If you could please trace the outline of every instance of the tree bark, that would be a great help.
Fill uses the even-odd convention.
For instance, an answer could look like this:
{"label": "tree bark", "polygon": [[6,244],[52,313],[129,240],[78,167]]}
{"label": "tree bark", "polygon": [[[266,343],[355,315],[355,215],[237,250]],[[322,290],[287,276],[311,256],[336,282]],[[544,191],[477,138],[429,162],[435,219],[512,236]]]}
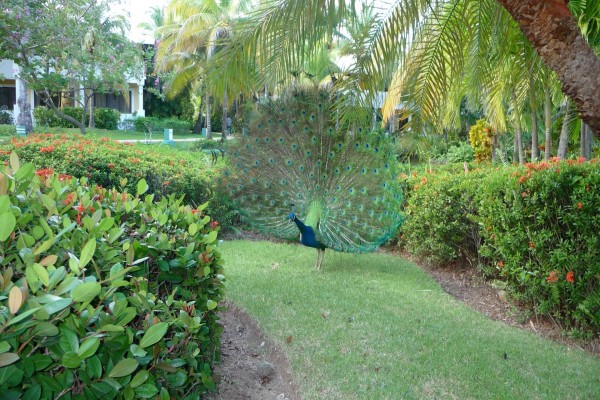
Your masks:
{"label": "tree bark", "polygon": [[46,90],[42,90],[37,92],[40,97],[42,98],[46,105],[50,107],[58,117],[70,122],[79,128],[82,134],[85,134],[85,124],[70,116],[61,112],[59,108],[57,108],[52,99],[50,95]]}
{"label": "tree bark", "polygon": [[593,138],[591,134],[591,131],[587,125],[582,121],[580,132],[580,156],[588,160],[590,159],[591,155],[591,146]]}
{"label": "tree bark", "polygon": [[92,129],[95,128],[95,114],[94,112],[95,108],[95,104],[94,93],[92,92],[89,97],[89,122],[88,127]]}
{"label": "tree bark", "polygon": [[28,89],[27,82],[21,79],[17,79],[17,81],[20,86],[20,95],[17,101],[19,108],[19,114],[16,120],[16,124],[19,125],[25,126],[26,133],[30,133],[33,129],[33,122],[31,110],[31,104],[29,100]]}
{"label": "tree bark", "polygon": [[212,139],[211,128],[211,113],[210,100],[210,96],[207,91],[206,96],[206,138],[208,139]]}
{"label": "tree bark", "polygon": [[551,147],[552,143],[551,134],[551,101],[550,92],[548,88],[546,88],[545,93],[545,102],[544,106],[545,112],[545,153],[544,157],[547,162],[551,156]]}
{"label": "tree bark", "polygon": [[561,0],[498,0],[501,5],[509,12],[519,25],[521,30],[527,37],[542,59],[558,76],[563,86],[563,92],[575,102],[583,120],[587,123],[598,138],[600,138],[600,71],[600,61],[582,35],[580,30],[565,1]]}
{"label": "tree bark", "polygon": [[537,102],[535,90],[535,83],[533,77],[530,71],[529,80],[530,97],[531,119],[531,161],[534,162],[539,159],[538,136],[537,113]]}
{"label": "tree bark", "polygon": [[569,124],[572,119],[572,110],[571,101],[567,100],[565,107],[565,111],[562,124],[557,155],[560,160],[564,160],[567,156],[568,148],[569,129]]}
{"label": "tree bark", "polygon": [[514,143],[516,156],[518,153],[519,164],[525,164],[525,158],[523,146],[522,133],[521,120],[521,116],[518,109],[515,92],[514,91],[512,95],[513,99],[513,114],[515,130],[515,141]]}
{"label": "tree bark", "polygon": [[222,135],[221,140],[224,141],[226,136],[229,132],[227,131],[227,127],[228,105],[228,101],[227,92],[225,91],[223,95],[222,102],[222,122],[221,120],[222,126]]}

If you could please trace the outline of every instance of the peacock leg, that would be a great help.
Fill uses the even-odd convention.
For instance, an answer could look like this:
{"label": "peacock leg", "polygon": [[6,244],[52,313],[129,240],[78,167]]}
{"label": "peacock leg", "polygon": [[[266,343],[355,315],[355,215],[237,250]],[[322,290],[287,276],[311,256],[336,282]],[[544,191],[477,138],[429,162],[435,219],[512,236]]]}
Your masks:
{"label": "peacock leg", "polygon": [[322,261],[324,256],[324,250],[318,249],[316,269],[319,270],[320,270]]}

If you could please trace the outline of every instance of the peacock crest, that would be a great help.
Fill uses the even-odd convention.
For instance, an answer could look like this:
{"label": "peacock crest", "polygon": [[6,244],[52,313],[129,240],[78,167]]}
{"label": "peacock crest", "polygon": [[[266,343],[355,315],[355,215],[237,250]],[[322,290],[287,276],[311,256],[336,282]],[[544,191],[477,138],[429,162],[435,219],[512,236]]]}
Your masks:
{"label": "peacock crest", "polygon": [[[325,247],[344,252],[371,252],[393,235],[402,220],[400,212],[401,199],[394,173],[396,163],[389,138],[361,127],[354,127],[353,131],[336,127],[330,92],[297,92],[284,98],[260,104],[261,110],[250,126],[248,135],[243,137],[229,149],[231,167],[225,173],[224,187],[233,202],[247,220],[262,231],[284,239],[297,239],[302,226],[306,226],[316,238],[318,246],[303,243],[312,247]],[[293,214],[302,225],[290,223]]]}

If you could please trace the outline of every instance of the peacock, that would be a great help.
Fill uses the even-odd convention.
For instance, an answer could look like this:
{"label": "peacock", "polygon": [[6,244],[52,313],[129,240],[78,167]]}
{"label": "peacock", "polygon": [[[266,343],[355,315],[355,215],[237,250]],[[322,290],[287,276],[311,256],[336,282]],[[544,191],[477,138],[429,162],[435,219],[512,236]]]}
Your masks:
{"label": "peacock", "polygon": [[316,268],[320,269],[325,249],[357,253],[374,251],[394,234],[402,220],[400,209],[402,199],[394,174],[396,164],[390,141],[385,135],[373,133],[368,129],[354,125],[340,128],[332,108],[334,99],[331,90],[297,91],[274,100],[263,102],[246,135],[240,138],[228,149],[230,167],[225,170],[223,188],[248,222],[264,232],[283,239],[298,240],[304,245],[318,249]]}

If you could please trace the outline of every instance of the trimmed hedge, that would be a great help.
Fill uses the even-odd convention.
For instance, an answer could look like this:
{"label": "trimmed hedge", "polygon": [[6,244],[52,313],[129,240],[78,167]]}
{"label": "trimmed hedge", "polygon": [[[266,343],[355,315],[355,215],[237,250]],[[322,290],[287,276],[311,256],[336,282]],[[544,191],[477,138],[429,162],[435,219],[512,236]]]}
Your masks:
{"label": "trimmed hedge", "polygon": [[407,183],[406,221],[402,228],[402,244],[411,253],[436,263],[447,262],[462,256],[481,268],[486,275],[504,280],[509,292],[516,301],[529,306],[539,314],[548,315],[565,325],[591,334],[600,332],[600,219],[600,165],[597,159],[587,162],[582,159],[563,162],[557,160],[508,168],[480,170],[459,174],[439,173],[405,176]]}
{"label": "trimmed hedge", "polygon": [[178,118],[169,118],[165,119],[154,117],[139,117],[133,120],[134,127],[136,131],[143,132],[148,131],[148,129],[152,129],[154,133],[162,134],[165,129],[173,129],[173,135],[192,133],[191,132],[192,127],[190,122],[177,119]]}
{"label": "trimmed hedge", "polygon": [[212,165],[208,156],[200,153],[168,152],[154,151],[150,148],[124,143],[118,143],[107,138],[93,139],[79,135],[37,134],[22,138],[12,138],[10,143],[3,145],[6,161],[8,152],[14,150],[24,162],[33,162],[37,169],[51,168],[58,172],[80,177],[87,177],[92,183],[108,188],[119,187],[132,193],[136,190],[135,182],[144,178],[148,183],[150,192],[158,196],[167,196],[171,194],[184,195],[184,201],[195,206],[202,204],[210,199],[214,190],[211,176],[215,175],[216,166]]}
{"label": "trimmed hedge", "polygon": [[[77,128],[73,124],[57,116],[52,109],[43,106],[39,106],[34,109],[33,114],[38,126],[58,127],[67,128]],[[117,110],[105,108],[94,108],[94,119],[96,128],[101,129],[116,130],[120,119],[120,114]],[[65,114],[74,118],[78,121],[81,121],[82,115],[82,107],[64,107],[60,109]]]}
{"label": "trimmed hedge", "polygon": [[106,399],[119,398],[129,399],[149,397],[199,399],[202,394],[214,388],[211,366],[215,359],[222,329],[217,323],[217,305],[223,296],[222,262],[217,245],[218,225],[202,214],[202,208],[194,210],[173,196],[154,202],[153,195],[142,196],[149,188],[143,180],[136,184],[136,196],[89,185],[87,181],[55,174],[49,169],[35,171],[33,163],[21,165],[13,153],[5,174],[0,174],[0,259],[3,271],[0,281],[0,389],[5,398],[43,399],[64,398]]}

